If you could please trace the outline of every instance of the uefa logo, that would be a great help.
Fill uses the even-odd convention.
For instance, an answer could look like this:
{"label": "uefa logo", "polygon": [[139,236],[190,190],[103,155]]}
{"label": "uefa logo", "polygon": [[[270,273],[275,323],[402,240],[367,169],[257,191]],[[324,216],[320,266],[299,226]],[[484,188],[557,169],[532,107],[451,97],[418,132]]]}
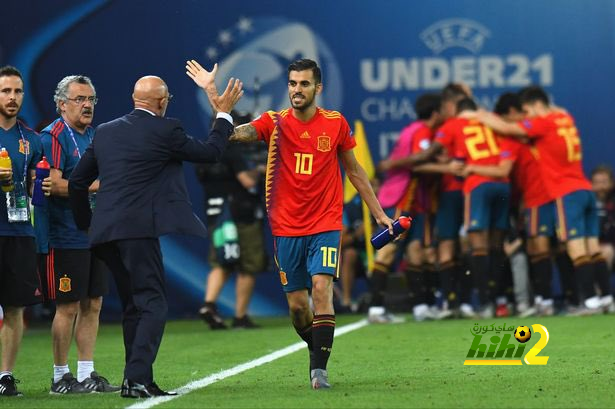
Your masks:
{"label": "uefa logo", "polygon": [[[242,17],[236,24],[229,28],[220,31],[212,44],[203,44],[208,67],[218,62],[218,87],[225,88],[223,82],[232,77],[241,79],[244,84],[244,96],[235,108],[239,111],[256,116],[267,110],[281,110],[289,106],[287,87],[287,67],[293,61],[300,58],[315,59],[321,68],[324,86],[318,104],[340,110],[342,104],[343,88],[340,68],[328,45],[306,24],[275,17],[258,17],[252,18]],[[199,106],[207,124],[211,115],[211,109],[204,94],[197,91]]]}

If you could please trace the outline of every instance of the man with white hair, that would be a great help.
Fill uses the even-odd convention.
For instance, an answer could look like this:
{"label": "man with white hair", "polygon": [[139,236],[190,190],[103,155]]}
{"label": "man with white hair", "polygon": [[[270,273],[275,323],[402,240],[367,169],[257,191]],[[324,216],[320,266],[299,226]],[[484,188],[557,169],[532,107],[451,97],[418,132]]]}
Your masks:
{"label": "man with white hair", "polygon": [[[94,370],[94,351],[98,329],[102,298],[108,289],[108,274],[104,264],[90,252],[87,233],[79,230],[75,224],[68,199],[68,179],[93,138],[94,130],[91,125],[97,100],[94,86],[88,77],[80,75],[71,75],[64,78],[58,83],[54,97],[59,118],[42,131],[43,148],[51,164],[50,174],[53,185],[49,202],[49,252],[47,282],[51,284],[46,297],[56,301],[56,312],[52,326],[52,335],[54,362],[53,377],[50,394],[65,394],[99,392],[116,392],[120,387],[112,385]],[[71,373],[68,364],[68,354],[72,340],[73,326],[77,348],[78,361],[77,378]],[[92,195],[98,190],[98,180],[89,187]]]}

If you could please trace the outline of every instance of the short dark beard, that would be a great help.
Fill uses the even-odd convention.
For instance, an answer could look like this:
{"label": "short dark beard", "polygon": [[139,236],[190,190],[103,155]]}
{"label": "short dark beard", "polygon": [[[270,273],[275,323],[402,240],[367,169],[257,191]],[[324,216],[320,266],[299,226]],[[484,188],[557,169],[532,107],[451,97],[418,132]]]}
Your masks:
{"label": "short dark beard", "polygon": [[17,117],[20,111],[19,107],[18,109],[14,115],[10,115],[3,107],[1,108],[0,109],[0,116],[4,117],[5,120],[8,120]]}

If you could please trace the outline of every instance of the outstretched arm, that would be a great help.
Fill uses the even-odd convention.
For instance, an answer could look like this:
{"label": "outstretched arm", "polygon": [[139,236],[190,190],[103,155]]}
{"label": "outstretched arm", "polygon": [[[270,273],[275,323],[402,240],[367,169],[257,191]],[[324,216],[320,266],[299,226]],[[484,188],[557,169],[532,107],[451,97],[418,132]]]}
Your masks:
{"label": "outstretched arm", "polygon": [[352,150],[349,150],[341,152],[340,157],[346,173],[350,181],[357,190],[363,200],[367,205],[371,213],[374,217],[377,223],[382,226],[388,228],[390,233],[393,234],[392,220],[387,216],[378,201],[372,188],[368,177],[365,171],[357,161]]}
{"label": "outstretched arm", "polygon": [[258,135],[255,127],[249,123],[245,124],[239,126],[234,129],[234,133],[230,136],[229,140],[232,142],[254,142],[258,140]]}
{"label": "outstretched arm", "polygon": [[463,176],[466,177],[471,174],[481,175],[481,176],[497,178],[504,178],[508,177],[513,167],[514,161],[510,160],[503,160],[497,165],[482,165],[472,164],[466,165],[463,169]]}
{"label": "outstretched arm", "polygon": [[520,139],[524,139],[528,136],[526,131],[518,124],[505,121],[496,114],[483,110],[473,112],[469,111],[461,113],[459,117],[470,119],[475,119],[479,121],[490,128],[498,134],[511,136]]}
{"label": "outstretched arm", "polygon": [[412,168],[417,165],[424,163],[432,159],[442,150],[443,146],[435,140],[428,148],[422,151],[400,159],[386,159],[380,162],[377,169],[381,172],[385,172],[391,169],[404,168]]}

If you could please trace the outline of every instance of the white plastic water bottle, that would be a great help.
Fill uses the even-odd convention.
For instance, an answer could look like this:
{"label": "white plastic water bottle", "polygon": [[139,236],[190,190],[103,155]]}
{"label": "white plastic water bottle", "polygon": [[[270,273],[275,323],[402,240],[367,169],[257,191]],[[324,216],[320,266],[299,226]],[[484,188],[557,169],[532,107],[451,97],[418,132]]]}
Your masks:
{"label": "white plastic water bottle", "polygon": [[9,223],[21,222],[25,222],[29,221],[28,214],[28,203],[23,182],[15,182],[13,191],[5,192],[6,197],[7,215]]}

